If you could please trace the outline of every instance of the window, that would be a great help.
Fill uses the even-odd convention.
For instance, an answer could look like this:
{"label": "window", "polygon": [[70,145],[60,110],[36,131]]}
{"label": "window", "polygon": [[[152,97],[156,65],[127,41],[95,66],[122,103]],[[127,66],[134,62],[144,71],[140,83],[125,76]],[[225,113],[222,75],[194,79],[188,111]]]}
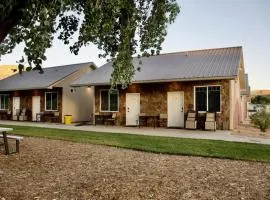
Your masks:
{"label": "window", "polygon": [[0,110],[8,110],[9,100],[9,95],[7,94],[0,94]]}
{"label": "window", "polygon": [[207,109],[207,97],[206,99],[207,95],[207,88],[205,87],[197,87],[196,90],[196,110],[199,111],[206,111]]}
{"label": "window", "polygon": [[220,112],[220,86],[209,86],[208,89],[208,111],[211,112]]}
{"label": "window", "polygon": [[45,110],[48,111],[57,111],[58,109],[58,93],[56,92],[46,92],[45,95]]}
{"label": "window", "polygon": [[118,102],[119,98],[118,91],[111,91],[111,92],[108,90],[101,90],[100,93],[100,107],[101,111],[118,111]]}
{"label": "window", "polygon": [[220,100],[221,102],[220,91],[221,86],[206,86],[204,87],[195,87],[195,107],[197,111],[203,111],[216,112],[220,112],[220,107],[221,105]]}

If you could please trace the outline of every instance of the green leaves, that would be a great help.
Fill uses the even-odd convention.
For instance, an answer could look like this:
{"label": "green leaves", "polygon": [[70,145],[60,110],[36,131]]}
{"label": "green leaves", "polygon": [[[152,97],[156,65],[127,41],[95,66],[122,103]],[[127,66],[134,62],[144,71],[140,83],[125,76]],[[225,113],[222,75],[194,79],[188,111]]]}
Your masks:
{"label": "green leaves", "polygon": [[69,44],[69,40],[73,38],[72,37],[77,30],[78,30],[79,18],[72,14],[68,15],[64,15],[61,17],[60,18],[58,26],[56,30],[60,30],[60,35],[59,33],[58,39],[63,40],[64,42],[64,44]]}
{"label": "green leaves", "polygon": [[270,126],[270,113],[268,112],[267,111],[265,106],[262,106],[261,109],[250,117],[251,118],[251,122],[261,130],[262,132],[266,132],[266,128],[267,130]]}
{"label": "green leaves", "polygon": [[257,95],[259,96],[256,96],[251,99],[251,103],[256,104],[270,104],[270,96],[268,95],[263,95],[265,96],[261,95]]}
{"label": "green leaves", "polygon": [[[24,51],[30,64],[41,65],[42,61],[46,60],[45,53],[46,49],[51,47],[52,41],[55,35],[66,44],[68,45],[76,32],[79,30],[79,35],[77,41],[70,46],[70,52],[77,54],[82,46],[87,45],[94,44],[103,52],[100,57],[106,57],[113,61],[114,70],[112,74],[111,83],[112,88],[116,88],[118,84],[125,88],[132,82],[135,72],[132,62],[132,56],[136,54],[144,56],[159,54],[161,50],[161,45],[164,40],[167,33],[167,26],[175,20],[180,9],[175,0],[112,0],[108,1],[98,0],[51,0],[47,1],[29,0],[22,6],[18,7],[19,0],[4,0],[4,3],[0,3],[0,7],[3,11],[5,16],[0,16],[4,19],[9,16],[11,10],[18,9],[22,14],[22,16],[15,26],[10,30],[8,35],[0,45],[0,54],[10,53],[18,43],[25,42],[25,47]],[[6,13],[2,8],[9,8]]]}

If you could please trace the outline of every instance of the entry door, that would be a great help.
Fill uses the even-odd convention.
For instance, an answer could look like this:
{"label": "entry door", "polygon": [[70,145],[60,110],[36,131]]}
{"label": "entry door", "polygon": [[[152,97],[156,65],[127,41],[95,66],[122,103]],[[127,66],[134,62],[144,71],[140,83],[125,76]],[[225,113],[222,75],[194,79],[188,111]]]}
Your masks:
{"label": "entry door", "polygon": [[37,121],[36,116],[37,113],[40,113],[40,96],[33,96],[32,99],[32,121]]}
{"label": "entry door", "polygon": [[129,126],[134,126],[138,125],[139,116],[140,110],[140,93],[127,93],[126,96],[126,125]]}
{"label": "entry door", "polygon": [[184,127],[184,92],[180,92],[168,92],[167,96],[168,100],[167,102],[168,102],[167,108],[168,110],[168,127]]}
{"label": "entry door", "polygon": [[20,97],[13,97],[13,115],[16,115],[16,110],[19,109],[20,109]]}

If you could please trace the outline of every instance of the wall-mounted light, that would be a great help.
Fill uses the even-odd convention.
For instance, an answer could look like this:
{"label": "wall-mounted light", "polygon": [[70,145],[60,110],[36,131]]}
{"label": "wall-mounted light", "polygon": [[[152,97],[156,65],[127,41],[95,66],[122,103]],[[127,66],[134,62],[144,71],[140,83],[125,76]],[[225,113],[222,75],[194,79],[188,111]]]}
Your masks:
{"label": "wall-mounted light", "polygon": [[71,88],[70,91],[72,93],[76,92],[76,89],[75,88]]}

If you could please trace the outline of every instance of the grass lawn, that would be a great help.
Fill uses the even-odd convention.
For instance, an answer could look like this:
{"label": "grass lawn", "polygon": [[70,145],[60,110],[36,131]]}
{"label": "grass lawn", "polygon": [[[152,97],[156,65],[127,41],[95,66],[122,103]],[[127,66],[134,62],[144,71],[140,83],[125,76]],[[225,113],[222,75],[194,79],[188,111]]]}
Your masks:
{"label": "grass lawn", "polygon": [[34,137],[38,137],[84,143],[97,144],[119,147],[144,151],[157,153],[161,153],[181,155],[201,156],[206,157],[224,158],[244,160],[270,162],[270,145],[255,144],[234,142],[220,141],[196,139],[175,138],[165,137],[160,137],[114,133],[91,132],[87,131],[69,130],[56,129],[20,126],[0,125],[2,127],[10,127],[14,129],[13,133],[18,135]]}

